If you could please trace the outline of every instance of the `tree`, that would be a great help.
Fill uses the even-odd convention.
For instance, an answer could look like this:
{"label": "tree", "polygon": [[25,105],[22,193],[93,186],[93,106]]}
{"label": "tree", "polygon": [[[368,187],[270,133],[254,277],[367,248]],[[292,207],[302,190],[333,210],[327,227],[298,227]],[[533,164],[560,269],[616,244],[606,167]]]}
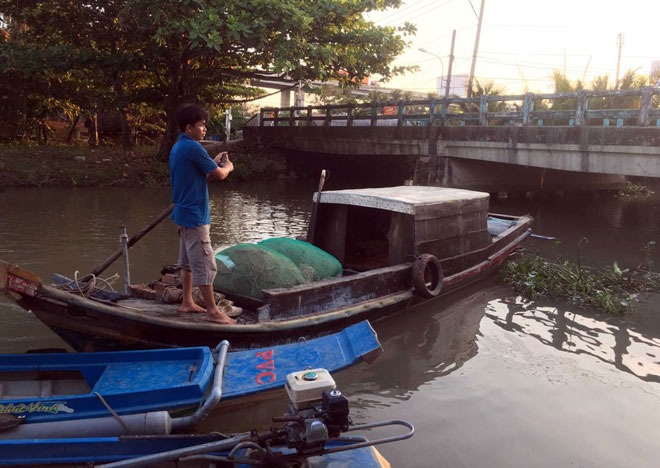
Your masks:
{"label": "tree", "polygon": [[10,139],[20,136],[25,139],[34,132],[38,140],[47,138],[45,120],[52,115],[60,115],[71,119],[79,110],[75,103],[68,97],[75,91],[71,85],[79,78],[74,74],[60,67],[44,68],[41,64],[45,57],[59,54],[63,51],[50,44],[39,47],[23,44],[17,48],[17,38],[26,27],[4,14],[0,14],[0,114],[6,123],[3,129]]}
{"label": "tree", "polygon": [[90,71],[100,81],[98,85],[113,89],[113,104],[120,110],[127,108],[127,104],[139,100],[154,105],[159,101],[167,122],[158,157],[165,160],[176,136],[175,111],[183,102],[195,101],[216,106],[258,96],[260,91],[250,86],[249,79],[277,75],[296,80],[336,80],[347,85],[368,75],[379,74],[385,79],[405,70],[389,64],[406,47],[405,36],[414,33],[414,27],[407,23],[400,27],[378,26],[364,18],[363,13],[400,6],[401,0],[319,0],[312,2],[305,0],[171,0],[128,0],[76,2],[72,0],[0,0],[0,14],[9,15],[28,25],[25,44],[13,43],[21,48],[29,44],[57,43],[69,50],[71,58],[65,62],[73,69]]}
{"label": "tree", "polygon": [[[482,83],[477,79],[475,79],[472,85],[471,93],[467,93],[474,98],[484,95],[487,96],[501,96],[505,94],[505,89],[497,85],[492,81],[487,81]],[[488,112],[501,112],[509,110],[508,104],[503,101],[488,102]],[[479,107],[478,103],[467,103],[463,102],[458,105],[464,113],[474,113],[479,112]]]}

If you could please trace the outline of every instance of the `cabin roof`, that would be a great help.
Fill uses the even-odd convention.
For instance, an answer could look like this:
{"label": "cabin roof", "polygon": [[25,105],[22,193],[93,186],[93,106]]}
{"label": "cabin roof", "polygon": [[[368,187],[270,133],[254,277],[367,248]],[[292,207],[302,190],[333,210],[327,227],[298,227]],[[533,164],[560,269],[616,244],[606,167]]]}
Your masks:
{"label": "cabin roof", "polygon": [[[329,204],[340,204],[380,209],[414,215],[417,207],[488,198],[489,193],[451,188],[423,186],[397,186],[393,187],[323,191],[320,199],[320,203]],[[319,200],[317,191],[313,198],[315,202]]]}

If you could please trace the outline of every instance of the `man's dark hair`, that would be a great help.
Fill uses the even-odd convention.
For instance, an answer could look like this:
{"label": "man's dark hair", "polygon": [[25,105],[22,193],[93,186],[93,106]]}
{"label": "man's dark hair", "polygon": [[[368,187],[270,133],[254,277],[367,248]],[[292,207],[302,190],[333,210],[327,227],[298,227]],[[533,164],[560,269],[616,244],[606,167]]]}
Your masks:
{"label": "man's dark hair", "polygon": [[182,132],[185,132],[186,127],[188,124],[193,125],[197,122],[201,120],[208,121],[208,114],[203,108],[196,104],[185,104],[178,109],[176,116],[176,120],[179,127]]}

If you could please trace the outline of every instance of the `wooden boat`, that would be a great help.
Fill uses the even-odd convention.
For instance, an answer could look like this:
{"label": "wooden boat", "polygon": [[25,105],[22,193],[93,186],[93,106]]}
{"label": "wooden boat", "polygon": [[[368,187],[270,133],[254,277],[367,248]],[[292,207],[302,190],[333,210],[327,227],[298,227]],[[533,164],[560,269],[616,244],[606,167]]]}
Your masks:
{"label": "wooden boat", "polygon": [[81,297],[73,292],[44,284],[37,276],[15,266],[0,264],[0,288],[24,308],[33,312],[37,317],[77,350],[102,350],[205,345],[213,346],[221,339],[228,339],[234,347],[251,347],[328,333],[367,318],[373,321],[416,304],[443,296],[492,272],[514,251],[531,232],[532,217],[488,214],[488,193],[436,187],[403,186],[384,188],[317,192],[307,240],[336,257],[342,264],[343,276],[282,289],[263,290],[263,301],[227,294],[243,311],[236,326],[206,322],[202,314],[180,314],[177,306],[133,297],[112,302]]}
{"label": "wooden boat", "polygon": [[[152,432],[168,434],[170,426],[192,426],[220,402],[284,387],[287,374],[307,368],[322,368],[334,372],[364,359],[370,362],[381,352],[380,344],[369,322],[363,321],[334,334],[307,341],[246,351],[227,352],[228,344],[225,340],[212,351],[207,347],[161,349],[157,350],[86,353],[23,354],[0,355],[0,419],[0,438],[25,438],[28,434],[43,437],[51,435],[78,434],[80,424],[89,435],[94,424],[104,436],[120,427],[115,420],[116,416],[137,415],[136,421],[143,429],[131,429],[132,433]],[[175,415],[198,407],[207,409],[199,418],[183,418],[181,423],[171,420],[167,414],[152,416],[154,426],[145,429],[145,414],[166,411]],[[11,423],[8,417],[15,421],[14,428],[1,426]],[[132,425],[130,417],[125,422]]]}

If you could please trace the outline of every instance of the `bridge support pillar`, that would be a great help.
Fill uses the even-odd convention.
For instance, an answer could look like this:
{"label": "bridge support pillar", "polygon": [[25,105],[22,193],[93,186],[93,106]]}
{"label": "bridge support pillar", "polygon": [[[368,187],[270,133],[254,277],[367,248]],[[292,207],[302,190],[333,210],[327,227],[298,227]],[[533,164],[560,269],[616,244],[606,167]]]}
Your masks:
{"label": "bridge support pillar", "polygon": [[[419,157],[415,168],[414,183],[421,185],[432,185],[490,192],[536,192],[612,190],[624,188],[626,181],[626,176],[615,175],[572,172],[509,164],[496,163],[447,157]],[[437,164],[431,163],[435,159]]]}

